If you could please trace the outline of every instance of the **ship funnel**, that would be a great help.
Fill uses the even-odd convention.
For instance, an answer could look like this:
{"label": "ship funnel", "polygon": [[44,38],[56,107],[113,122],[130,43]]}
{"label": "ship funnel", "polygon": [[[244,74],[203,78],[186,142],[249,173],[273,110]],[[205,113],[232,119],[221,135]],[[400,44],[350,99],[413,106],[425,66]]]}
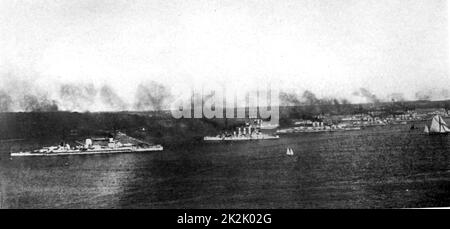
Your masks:
{"label": "ship funnel", "polygon": [[87,146],[85,147],[88,147],[92,145],[92,140],[90,139],[86,139],[85,145]]}

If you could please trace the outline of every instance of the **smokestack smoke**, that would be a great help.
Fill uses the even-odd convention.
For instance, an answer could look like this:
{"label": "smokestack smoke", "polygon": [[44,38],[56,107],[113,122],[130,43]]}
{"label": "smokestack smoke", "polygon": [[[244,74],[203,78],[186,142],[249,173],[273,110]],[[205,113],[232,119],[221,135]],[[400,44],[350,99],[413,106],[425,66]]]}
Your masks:
{"label": "smokestack smoke", "polygon": [[420,100],[442,100],[449,99],[450,97],[450,91],[447,89],[442,89],[432,88],[434,89],[423,90],[415,93],[415,99]]}
{"label": "smokestack smoke", "polygon": [[[122,97],[115,89],[109,85],[95,85],[91,83],[78,83],[74,84],[68,83],[64,83],[60,84],[56,82],[44,84],[39,84],[39,80],[20,80],[8,75],[8,77],[4,78],[0,90],[0,112],[34,112],[55,111],[59,110],[64,111],[75,111],[79,112],[92,111],[117,111],[136,110],[141,111],[169,109],[174,98],[169,87],[154,81],[149,81],[138,84],[133,97],[126,99]],[[279,97],[281,106],[310,106],[312,110],[319,105],[345,105],[354,102],[355,97],[364,99],[362,102],[372,103],[387,102],[398,102],[405,101],[405,96],[401,93],[392,93],[381,99],[366,88],[362,88],[352,93],[353,97],[345,98],[336,98],[332,97],[320,98],[311,91],[307,90],[300,92],[284,91],[280,91]],[[450,93],[449,89],[438,89],[434,88],[417,92],[413,99],[424,100],[440,100],[449,99]],[[196,96],[202,99],[202,96],[207,98],[212,95],[206,94]],[[361,100],[356,101],[360,104]],[[39,86],[44,85],[50,87]],[[185,98],[189,100],[193,98]]]}
{"label": "smokestack smoke", "polygon": [[172,97],[169,89],[163,85],[154,81],[150,81],[145,83],[141,83],[138,87],[136,93],[136,102],[134,106],[136,110],[159,110],[166,109],[170,108],[169,101]]}
{"label": "smokestack smoke", "polygon": [[83,110],[87,107],[89,107],[94,103],[94,99],[97,93],[97,91],[93,84],[81,85],[68,84],[64,84],[60,86],[59,94],[61,101],[64,101],[63,108],[66,110]]}
{"label": "smokestack smoke", "polygon": [[332,105],[349,104],[349,101],[347,99],[329,98],[319,98],[312,92],[308,90],[305,90],[301,96],[298,94],[294,92],[289,92],[281,91],[280,94],[280,102],[281,106],[303,106],[307,105],[311,106],[322,105]]}
{"label": "smokestack smoke", "polygon": [[12,106],[13,102],[11,96],[10,97],[7,93],[2,90],[0,92],[0,112],[8,112],[12,111]]}
{"label": "smokestack smoke", "polygon": [[104,85],[100,90],[100,94],[101,102],[107,106],[108,106],[110,110],[119,111],[123,111],[128,109],[128,105],[116,94],[112,88],[106,85]]}
{"label": "smokestack smoke", "polygon": [[368,103],[379,103],[380,101],[375,94],[371,93],[368,89],[362,88],[358,89],[360,90],[354,92],[353,95],[365,98]]}
{"label": "smokestack smoke", "polygon": [[26,95],[25,95],[21,101],[21,106],[24,111],[29,112],[43,112],[58,111],[58,107],[55,101],[54,100],[50,100],[45,96],[41,96],[39,97],[34,95],[28,94]]}

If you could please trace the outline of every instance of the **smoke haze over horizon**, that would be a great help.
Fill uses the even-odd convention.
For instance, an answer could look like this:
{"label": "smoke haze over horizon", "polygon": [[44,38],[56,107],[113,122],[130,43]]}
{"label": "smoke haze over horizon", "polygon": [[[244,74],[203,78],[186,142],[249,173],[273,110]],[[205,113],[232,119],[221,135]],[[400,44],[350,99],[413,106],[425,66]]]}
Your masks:
{"label": "smoke haze over horizon", "polygon": [[337,0],[225,1],[150,1],[62,0],[0,1],[0,111],[50,111],[54,110],[87,111],[154,110],[167,109],[175,98],[188,98],[192,89],[224,87],[232,93],[243,94],[269,84],[280,91],[280,101],[285,104],[356,103],[371,103],[416,100],[450,100],[448,0]]}
{"label": "smoke haze over horizon", "polygon": [[[183,97],[175,97],[170,88],[158,83],[154,81],[149,81],[140,84],[134,94],[134,99],[130,101],[126,100],[118,95],[109,85],[104,85],[97,87],[92,84],[60,84],[56,94],[42,88],[42,90],[24,90],[0,90],[0,112],[60,111],[93,112],[134,111],[145,111],[166,110],[173,109],[172,105],[178,99],[185,101],[189,101],[193,99],[194,91]],[[330,105],[349,104],[354,103],[349,98],[339,97],[319,97],[313,92],[308,90],[302,91],[282,91],[279,91],[279,105],[284,106],[325,105]],[[353,92],[351,99],[360,103],[401,102],[406,100],[401,93],[392,94],[385,97],[380,98],[365,88],[361,88]],[[449,90],[443,89],[439,90],[418,91],[414,100],[441,100],[449,96]],[[238,108],[246,105],[246,98],[249,94],[247,93],[235,95]],[[195,98],[206,100],[211,98],[210,94],[195,93]],[[18,85],[27,86],[26,82]]]}

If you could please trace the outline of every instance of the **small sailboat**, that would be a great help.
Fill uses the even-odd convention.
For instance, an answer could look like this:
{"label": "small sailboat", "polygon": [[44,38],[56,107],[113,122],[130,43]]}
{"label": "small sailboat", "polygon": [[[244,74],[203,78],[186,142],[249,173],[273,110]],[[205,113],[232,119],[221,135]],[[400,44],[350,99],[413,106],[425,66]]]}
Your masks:
{"label": "small sailboat", "polygon": [[424,132],[430,134],[446,134],[450,133],[450,129],[440,115],[435,115],[432,119],[431,124],[428,128],[428,126],[425,126],[425,128]]}
{"label": "small sailboat", "polygon": [[292,149],[293,148],[287,148],[287,150],[286,154],[290,156],[294,155],[294,153]]}
{"label": "small sailboat", "polygon": [[427,125],[425,125],[424,132],[424,133],[429,134],[429,129]]}

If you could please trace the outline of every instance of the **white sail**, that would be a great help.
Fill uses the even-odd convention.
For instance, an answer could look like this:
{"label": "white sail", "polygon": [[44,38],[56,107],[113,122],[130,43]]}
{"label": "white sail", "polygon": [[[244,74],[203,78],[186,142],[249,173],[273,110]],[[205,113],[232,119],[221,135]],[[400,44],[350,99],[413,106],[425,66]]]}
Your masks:
{"label": "white sail", "polygon": [[431,124],[429,130],[429,132],[435,133],[439,133],[440,132],[439,119],[437,116],[434,116],[432,119]]}
{"label": "white sail", "polygon": [[425,133],[429,133],[429,129],[427,125],[425,125],[424,131]]}
{"label": "white sail", "polygon": [[429,130],[430,133],[445,133],[450,132],[448,127],[444,120],[438,115],[435,115],[432,120]]}
{"label": "white sail", "polygon": [[441,116],[439,116],[440,122],[441,127],[443,132],[450,132],[450,128],[449,128],[444,120]]}
{"label": "white sail", "polygon": [[294,154],[292,149],[291,148],[287,148],[287,150],[286,154],[289,155],[293,155]]}
{"label": "white sail", "polygon": [[443,126],[443,130],[446,132],[450,132],[450,128],[446,126]]}
{"label": "white sail", "polygon": [[445,126],[447,126],[446,122],[444,120],[440,115],[439,117],[440,123]]}

